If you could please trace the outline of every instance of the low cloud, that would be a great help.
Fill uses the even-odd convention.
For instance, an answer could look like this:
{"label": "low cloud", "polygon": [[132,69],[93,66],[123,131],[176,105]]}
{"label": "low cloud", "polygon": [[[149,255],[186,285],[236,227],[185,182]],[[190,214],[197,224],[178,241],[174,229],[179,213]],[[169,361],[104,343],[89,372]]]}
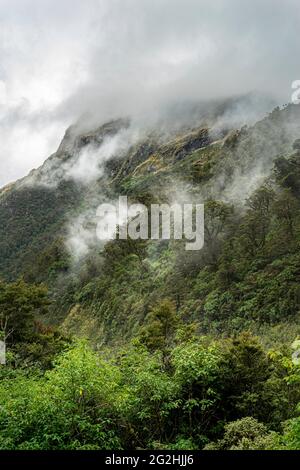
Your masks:
{"label": "low cloud", "polygon": [[143,127],[163,121],[180,121],[184,109],[188,115],[194,104],[225,97],[242,94],[257,90],[282,103],[290,101],[292,81],[299,79],[298,57],[300,52],[299,32],[300,10],[299,0],[254,0],[242,2],[238,0],[129,0],[71,0],[21,0],[2,0],[0,7],[0,134],[1,141],[0,160],[0,184],[4,184],[14,179],[25,175],[27,171],[41,164],[47,156],[55,151],[66,128],[84,116],[81,122],[87,127],[93,127],[111,119],[129,115]]}

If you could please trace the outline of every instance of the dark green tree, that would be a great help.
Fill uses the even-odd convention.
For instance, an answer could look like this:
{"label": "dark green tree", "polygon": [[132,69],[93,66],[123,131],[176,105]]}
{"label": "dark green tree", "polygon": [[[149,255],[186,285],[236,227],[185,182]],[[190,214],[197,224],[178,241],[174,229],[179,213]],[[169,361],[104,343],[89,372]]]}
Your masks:
{"label": "dark green tree", "polygon": [[46,287],[39,285],[27,284],[22,280],[10,284],[0,280],[0,325],[2,332],[2,336],[10,341],[15,342],[21,341],[29,339],[34,330],[34,323],[35,315],[39,312],[45,311],[49,303],[47,293]]}

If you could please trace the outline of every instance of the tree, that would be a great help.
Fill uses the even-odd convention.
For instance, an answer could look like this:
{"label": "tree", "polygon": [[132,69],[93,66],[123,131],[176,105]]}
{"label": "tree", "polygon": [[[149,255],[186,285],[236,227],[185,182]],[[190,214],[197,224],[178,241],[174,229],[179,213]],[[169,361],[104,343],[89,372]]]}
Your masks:
{"label": "tree", "polygon": [[44,311],[49,303],[47,295],[47,287],[24,283],[23,279],[9,284],[0,280],[0,327],[5,338],[15,342],[17,341],[28,340],[34,329],[34,320],[36,313]]}
{"label": "tree", "polygon": [[16,376],[15,380],[8,380],[0,390],[0,449],[46,450],[61,449],[120,449],[120,443],[117,435],[119,431],[117,423],[118,394],[120,375],[117,367],[99,357],[85,342],[81,341],[76,343],[57,358],[53,369],[49,371],[43,376],[33,373],[28,377],[21,373]]}
{"label": "tree", "polygon": [[191,340],[186,343],[183,343],[174,348],[171,355],[171,363],[174,369],[174,382],[177,383],[180,389],[180,401],[181,405],[177,412],[177,419],[180,425],[179,427],[180,435],[187,436],[196,441],[199,446],[206,440],[205,436],[215,424],[221,397],[220,392],[220,372],[221,356],[219,347],[216,343],[207,344]]}
{"label": "tree", "polygon": [[205,204],[205,246],[207,262],[208,263],[214,264],[218,257],[220,250],[220,245],[221,241],[225,234],[228,227],[229,221],[233,213],[233,207],[220,201],[208,200]]}
{"label": "tree", "polygon": [[175,333],[180,323],[180,319],[176,311],[176,306],[172,301],[165,299],[158,303],[150,312],[146,320],[146,325],[141,330],[141,341],[152,351],[159,349],[166,355]]}
{"label": "tree", "polygon": [[253,257],[264,249],[265,245],[271,218],[271,210],[272,202],[275,196],[274,192],[267,184],[257,190],[247,201],[248,210],[241,225],[239,242],[248,256]]}
{"label": "tree", "polygon": [[235,419],[247,416],[252,416],[260,419],[267,418],[270,414],[272,406],[269,402],[269,396],[264,401],[264,385],[271,375],[271,365],[267,355],[256,337],[253,337],[250,333],[244,332],[229,342],[229,346],[228,351],[224,353],[222,370],[223,374],[222,380],[223,396],[223,402],[227,417],[230,419]]}
{"label": "tree", "polygon": [[293,196],[289,190],[284,190],[277,199],[274,204],[274,212],[279,222],[283,227],[286,236],[287,235],[291,238],[293,238],[295,234],[295,227],[299,213],[300,206],[299,205],[299,201]]}
{"label": "tree", "polygon": [[215,443],[211,443],[205,446],[205,450],[266,450],[273,445],[275,433],[268,433],[267,427],[252,417],[246,417],[239,420],[225,424],[225,431],[223,439],[222,439]]}

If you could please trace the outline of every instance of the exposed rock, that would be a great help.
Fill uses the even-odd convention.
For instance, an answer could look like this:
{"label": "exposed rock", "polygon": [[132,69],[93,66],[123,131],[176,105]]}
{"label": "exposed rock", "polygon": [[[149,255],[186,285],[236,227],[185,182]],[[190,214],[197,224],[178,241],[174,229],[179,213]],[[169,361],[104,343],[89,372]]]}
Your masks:
{"label": "exposed rock", "polygon": [[122,129],[128,128],[129,124],[129,120],[125,119],[120,119],[111,121],[98,127],[92,131],[84,132],[79,129],[78,126],[72,126],[68,128],[62,141],[57,151],[57,155],[70,152],[83,147],[90,144],[100,145],[103,141],[104,138],[115,135]]}
{"label": "exposed rock", "polygon": [[194,151],[207,146],[211,143],[211,139],[209,133],[209,129],[205,128],[202,128],[195,131],[193,131],[166,144],[161,147],[160,153],[165,160],[172,160],[178,161],[182,159],[188,154]]}

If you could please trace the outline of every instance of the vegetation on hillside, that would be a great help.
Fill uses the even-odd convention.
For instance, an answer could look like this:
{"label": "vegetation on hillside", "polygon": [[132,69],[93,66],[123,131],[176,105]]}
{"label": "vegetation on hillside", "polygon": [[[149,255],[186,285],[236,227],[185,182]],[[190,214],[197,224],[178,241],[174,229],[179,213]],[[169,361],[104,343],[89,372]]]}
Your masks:
{"label": "vegetation on hillside", "polygon": [[[131,149],[126,158],[106,162],[108,176],[87,189],[67,181],[52,189],[33,187],[11,188],[0,197],[1,245],[0,334],[7,344],[7,364],[0,366],[0,449],[188,449],[231,450],[300,449],[300,367],[298,356],[300,345],[300,181],[299,114],[297,105],[275,110],[265,119],[251,128],[229,133],[225,139],[213,140],[206,129],[194,130],[161,145],[150,140]],[[194,200],[205,201],[205,247],[199,252],[186,252],[184,241],[115,240],[96,248],[76,265],[64,243],[67,232],[66,222],[101,192],[112,197],[127,193],[131,200],[145,203],[172,200],[175,190]]]}

